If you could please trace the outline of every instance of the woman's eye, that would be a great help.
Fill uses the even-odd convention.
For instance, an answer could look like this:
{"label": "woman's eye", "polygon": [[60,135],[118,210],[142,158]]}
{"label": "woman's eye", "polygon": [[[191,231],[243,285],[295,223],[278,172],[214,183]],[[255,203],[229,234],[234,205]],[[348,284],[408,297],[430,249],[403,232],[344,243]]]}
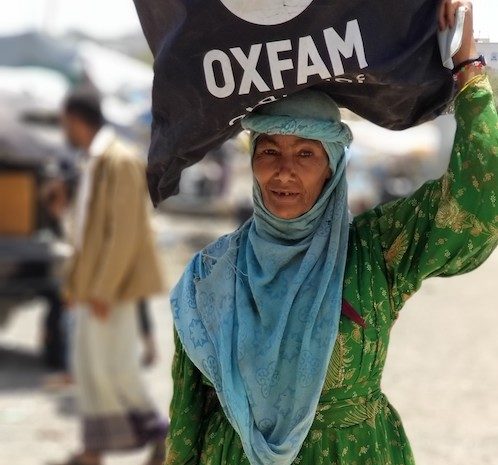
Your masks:
{"label": "woman's eye", "polygon": [[299,156],[305,158],[311,157],[313,154],[313,152],[312,151],[304,150],[300,152],[299,151]]}
{"label": "woman's eye", "polygon": [[265,155],[269,155],[271,156],[276,155],[279,153],[276,150],[272,149],[264,149],[263,152]]}

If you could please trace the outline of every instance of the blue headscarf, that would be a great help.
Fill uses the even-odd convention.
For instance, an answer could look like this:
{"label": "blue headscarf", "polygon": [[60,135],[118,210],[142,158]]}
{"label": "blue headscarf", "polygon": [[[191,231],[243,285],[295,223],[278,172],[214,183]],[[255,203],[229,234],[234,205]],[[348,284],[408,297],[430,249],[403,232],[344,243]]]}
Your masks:
{"label": "blue headscarf", "polygon": [[276,217],[264,207],[259,187],[254,180],[254,217],[238,230],[219,239],[194,256],[172,294],[171,301],[175,326],[186,353],[203,374],[212,382],[227,418],[239,435],[245,452],[252,465],[289,465],[295,459],[312,424],[334,344],[337,336],[348,242],[348,221],[345,148],[351,141],[350,129],[341,122],[338,108],[326,94],[311,90],[306,90],[290,97],[262,107],[243,120],[243,127],[250,130],[253,144],[260,133],[291,135],[320,141],[326,150],[333,175],[326,183],[319,198],[311,210],[296,219],[286,220]]}

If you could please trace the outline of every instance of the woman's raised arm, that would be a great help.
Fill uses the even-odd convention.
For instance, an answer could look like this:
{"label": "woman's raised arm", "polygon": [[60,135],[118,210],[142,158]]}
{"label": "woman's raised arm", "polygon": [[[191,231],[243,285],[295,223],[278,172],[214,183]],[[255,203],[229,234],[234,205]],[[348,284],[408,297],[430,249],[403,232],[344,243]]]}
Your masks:
{"label": "woman's raised arm", "polygon": [[[365,217],[371,229],[377,229],[384,254],[386,268],[390,284],[393,309],[395,313],[402,307],[407,298],[419,288],[423,279],[434,276],[450,276],[470,271],[482,264],[498,244],[498,119],[490,84],[481,67],[471,62],[457,75],[458,82],[461,89],[455,100],[455,114],[457,126],[449,167],[443,178],[425,184],[411,196],[379,207]],[[468,60],[467,56],[475,53],[471,21],[466,22],[467,36],[464,40],[461,51],[454,57],[455,65]],[[443,3],[453,5],[463,3],[449,0]]]}

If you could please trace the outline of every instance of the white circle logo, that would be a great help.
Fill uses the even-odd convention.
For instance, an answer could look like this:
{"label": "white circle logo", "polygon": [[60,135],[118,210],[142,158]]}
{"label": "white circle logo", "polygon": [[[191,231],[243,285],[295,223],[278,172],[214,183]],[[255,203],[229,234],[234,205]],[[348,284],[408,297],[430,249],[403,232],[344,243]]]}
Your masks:
{"label": "white circle logo", "polygon": [[275,25],[287,22],[296,17],[300,14],[311,4],[313,0],[220,0],[223,4],[231,13],[248,22],[260,25]]}

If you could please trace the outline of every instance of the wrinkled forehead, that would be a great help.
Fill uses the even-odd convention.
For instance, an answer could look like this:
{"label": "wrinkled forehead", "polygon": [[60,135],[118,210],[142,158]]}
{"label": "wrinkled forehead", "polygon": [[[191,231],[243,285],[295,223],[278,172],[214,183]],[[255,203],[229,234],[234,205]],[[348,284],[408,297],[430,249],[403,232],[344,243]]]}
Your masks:
{"label": "wrinkled forehead", "polygon": [[304,138],[294,135],[268,134],[258,134],[255,140],[255,148],[261,145],[272,145],[280,147],[284,147],[283,146],[291,148],[300,147],[305,145],[312,146],[319,148],[324,149],[322,142],[318,140]]}

